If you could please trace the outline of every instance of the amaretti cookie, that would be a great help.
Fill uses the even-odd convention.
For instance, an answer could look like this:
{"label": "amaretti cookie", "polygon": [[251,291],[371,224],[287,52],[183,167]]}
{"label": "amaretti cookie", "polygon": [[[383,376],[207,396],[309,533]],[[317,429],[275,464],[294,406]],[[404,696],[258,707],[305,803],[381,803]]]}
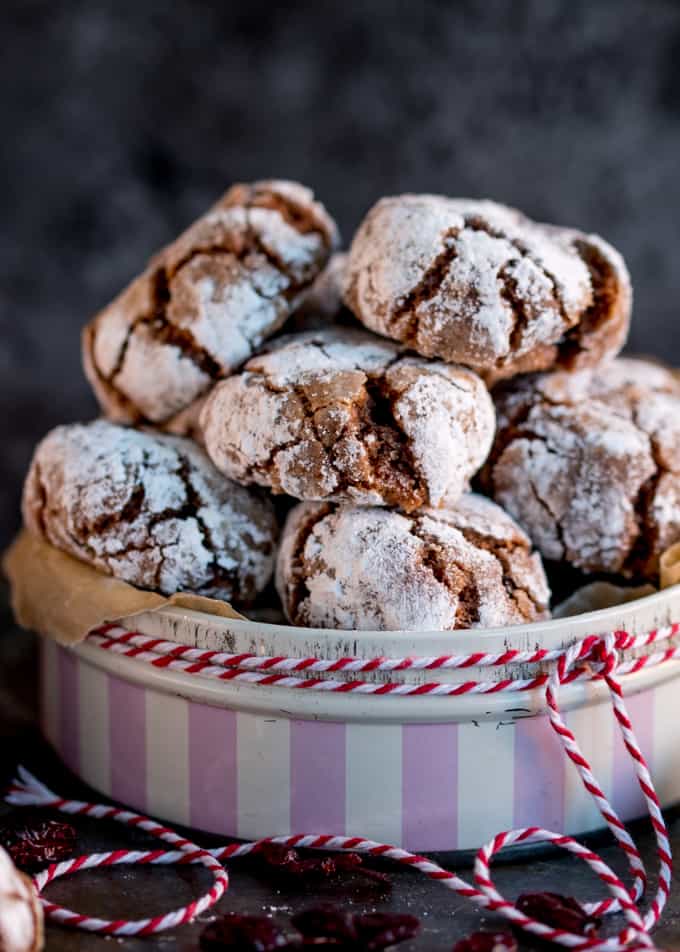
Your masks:
{"label": "amaretti cookie", "polygon": [[83,355],[85,370],[106,415],[118,422],[147,422],[172,428],[174,419],[208,391],[214,381],[231,373],[283,324],[325,266],[337,239],[336,225],[309,190],[298,184],[284,181],[266,181],[232,187],[218,203],[183,234],[153,258],[144,272],[83,330]]}
{"label": "amaretti cookie", "polygon": [[23,514],[26,527],[58,548],[103,571],[139,587],[170,594],[183,590],[247,605],[268,584],[273,568],[276,528],[272,505],[256,494],[223,478],[197,446],[187,439],[133,430],[101,420],[89,424],[61,426],[50,432],[37,447],[24,487]]}
{"label": "amaretti cookie", "polygon": [[465,494],[453,510],[420,510],[409,515],[385,508],[338,506],[321,503],[303,503],[292,510],[285,525],[277,563],[276,585],[290,623],[312,627],[373,630],[444,630],[475,627],[487,628],[530,622],[548,617],[549,592],[540,557],[532,552],[530,540],[509,516],[490,500],[475,494]]}
{"label": "amaretti cookie", "polygon": [[243,484],[258,484],[303,500],[346,500],[361,504],[396,505],[408,511],[427,505],[436,507],[456,502],[489,453],[495,425],[493,404],[482,381],[469,370],[404,354],[399,347],[359,330],[336,328],[284,338],[247,363],[243,372],[220,383],[207,398],[200,420],[206,450],[219,470]]}
{"label": "amaretti cookie", "polygon": [[381,199],[368,213],[351,244],[344,294],[347,305],[368,328],[402,342],[422,355],[470,366],[490,382],[524,372],[560,367],[572,369],[598,364],[603,358],[617,354],[626,338],[631,308],[631,287],[627,270],[619,253],[599,237],[564,228],[535,223],[516,210],[488,201],[452,199],[434,195],[405,195]]}
{"label": "amaretti cookie", "polygon": [[508,383],[496,393],[500,428],[484,478],[495,499],[515,516],[547,559],[564,561],[587,572],[621,573],[629,577],[655,578],[660,553],[680,539],[680,384],[669,370],[645,360],[620,358],[594,371],[544,374]]}

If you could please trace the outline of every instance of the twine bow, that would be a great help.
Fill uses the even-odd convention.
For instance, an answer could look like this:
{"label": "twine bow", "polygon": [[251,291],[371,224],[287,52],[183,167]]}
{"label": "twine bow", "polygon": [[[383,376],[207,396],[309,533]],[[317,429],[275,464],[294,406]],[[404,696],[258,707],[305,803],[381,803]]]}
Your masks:
{"label": "twine bow", "polygon": [[[628,661],[621,661],[620,651],[674,639],[680,632],[680,625],[675,624],[639,637],[619,631],[602,636],[589,636],[562,650],[487,654],[418,659],[294,659],[204,651],[109,626],[91,633],[91,643],[157,666],[176,668],[197,676],[226,678],[242,675],[254,685],[272,683],[282,687],[298,687],[301,680],[312,685],[331,685],[320,690],[342,690],[335,685],[371,686],[360,693],[437,694],[484,693],[543,688],[551,726],[627,860],[632,883],[628,888],[599,855],[569,836],[532,826],[500,833],[477,851],[472,884],[426,858],[393,846],[357,837],[305,834],[273,837],[206,850],[153,820],[114,806],[62,799],[22,767],[5,800],[16,806],[46,806],[66,814],[108,819],[144,830],[176,848],[172,850],[120,850],[87,855],[49,866],[33,878],[39,895],[53,879],[90,868],[126,864],[163,865],[201,863],[211,871],[214,881],[211,890],[185,907],[149,919],[112,921],[85,916],[40,897],[48,919],[87,931],[119,936],[155,934],[191,920],[215,904],[230,885],[223,862],[257,852],[270,842],[290,847],[356,852],[386,859],[414,869],[487,910],[496,912],[531,934],[568,948],[612,952],[655,947],[649,934],[659,920],[669,895],[672,871],[671,850],[660,804],[626,709],[619,676],[680,657],[678,645]],[[585,936],[549,926],[524,914],[500,894],[491,879],[490,862],[502,849],[516,844],[543,842],[562,848],[583,860],[606,886],[610,897],[583,906],[593,917],[622,911],[627,925],[613,937]],[[560,685],[583,679],[603,680],[609,689],[611,705],[641,789],[656,837],[659,866],[657,891],[644,915],[638,907],[647,885],[647,874],[637,847],[598,783],[574,735],[563,720],[558,703]],[[433,682],[417,685],[310,678],[309,674],[343,672],[448,669],[549,662],[549,672],[521,682],[525,687],[511,687],[516,681],[467,682],[439,686],[449,690],[432,690]]]}

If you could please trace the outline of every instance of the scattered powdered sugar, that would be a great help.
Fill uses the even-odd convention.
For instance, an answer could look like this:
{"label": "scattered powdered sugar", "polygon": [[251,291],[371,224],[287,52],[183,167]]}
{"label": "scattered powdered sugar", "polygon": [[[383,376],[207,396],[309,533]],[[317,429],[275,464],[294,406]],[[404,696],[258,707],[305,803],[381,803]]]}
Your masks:
{"label": "scattered powdered sugar", "polygon": [[308,503],[296,507],[288,516],[277,565],[277,586],[290,622],[310,626],[366,630],[447,630],[464,627],[492,627],[542,618],[550,595],[539,558],[531,553],[530,542],[510,518],[491,502],[470,494],[461,499],[463,514],[459,524],[457,510],[425,510],[409,515],[374,507],[338,507]]}
{"label": "scattered powdered sugar", "polygon": [[246,603],[265,587],[271,574],[276,528],[271,505],[221,476],[199,448],[186,439],[130,430],[101,420],[90,424],[57,427],[38,446],[25,484],[23,506],[24,520],[29,529],[44,536],[50,543],[104,571],[136,585],[169,594],[184,590]]}
{"label": "scattered powdered sugar", "polygon": [[333,328],[322,331],[283,338],[247,364],[244,372],[219,383],[207,400],[200,419],[206,448],[217,468],[232,478],[309,500],[339,499],[367,504],[391,504],[410,510],[424,504],[437,506],[455,503],[488,455],[495,425],[493,404],[484,385],[476,375],[465,369],[402,355],[398,347],[357,330]]}

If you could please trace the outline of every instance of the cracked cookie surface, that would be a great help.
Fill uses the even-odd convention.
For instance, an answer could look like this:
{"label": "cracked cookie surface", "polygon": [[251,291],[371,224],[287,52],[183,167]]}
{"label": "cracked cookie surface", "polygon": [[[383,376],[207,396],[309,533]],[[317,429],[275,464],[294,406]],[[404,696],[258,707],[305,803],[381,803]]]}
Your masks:
{"label": "cracked cookie surface", "polygon": [[484,497],[469,492],[450,510],[420,510],[409,515],[385,508],[337,506],[329,503],[303,503],[291,511],[284,529],[276,569],[276,585],[290,623],[310,627],[368,630],[445,630],[518,624],[548,618],[549,590],[539,555],[533,553],[528,537],[500,507]]}
{"label": "cracked cookie surface", "polygon": [[619,573],[631,577],[655,579],[661,552],[680,539],[680,385],[672,373],[659,365],[640,359],[620,358],[600,368],[573,374],[561,372],[538,375],[506,384],[495,393],[500,427],[484,479],[496,500],[515,516],[547,559],[567,562],[587,572]]}
{"label": "cracked cookie surface", "polygon": [[282,338],[270,344],[268,351],[250,360],[243,371],[218,384],[207,399],[201,417],[202,436],[208,453],[219,470],[241,483],[262,485],[302,500],[344,500],[361,504],[396,505],[407,511],[426,505],[437,506],[455,503],[488,455],[495,426],[493,403],[482,381],[469,370],[404,354],[398,346],[359,330],[335,328]]}
{"label": "cracked cookie surface", "polygon": [[23,514],[26,527],[57,547],[102,571],[139,587],[171,594],[182,590],[247,605],[267,584],[272,574],[277,526],[270,502],[224,478],[194,443],[179,437],[136,431],[101,420],[89,424],[60,426],[49,433],[36,449],[24,487]]}
{"label": "cracked cookie surface", "polygon": [[627,269],[619,253],[599,237],[569,229],[535,223],[513,209],[492,202],[454,199],[431,195],[404,195],[380,200],[369,212],[354,237],[349,255],[344,294],[347,305],[368,328],[404,343],[419,353],[474,368],[490,383],[516,374],[558,367],[573,369],[597,365],[604,357],[616,355],[625,342],[630,318],[631,290]]}
{"label": "cracked cookie surface", "polygon": [[86,374],[107,417],[119,422],[145,422],[175,430],[183,426],[182,415],[207,393],[215,380],[227,376],[252,355],[266,338],[282,326],[324,267],[338,239],[335,224],[309,190],[293,182],[264,181],[249,185],[234,185],[217,204],[152,259],[144,272],[88,324],[83,333],[83,358]]}

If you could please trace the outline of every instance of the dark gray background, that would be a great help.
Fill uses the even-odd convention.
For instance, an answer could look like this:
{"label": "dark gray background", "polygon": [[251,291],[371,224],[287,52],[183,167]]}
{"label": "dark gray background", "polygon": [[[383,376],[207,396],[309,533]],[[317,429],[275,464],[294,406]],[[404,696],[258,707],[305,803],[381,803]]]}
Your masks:
{"label": "dark gray background", "polygon": [[376,0],[286,3],[269,0],[205,3],[188,0],[4,0],[1,7],[0,310],[0,492],[0,542],[16,527],[20,483],[34,442],[57,422],[89,417],[96,411],[79,366],[80,325],[140,269],[147,256],[203,210],[234,180],[274,175],[296,178],[313,186],[337,217],[346,239],[376,197],[405,189],[494,198],[517,205],[533,216],[601,232],[622,250],[633,273],[637,314],[630,346],[680,362],[680,335],[676,329],[679,293],[680,3],[657,0],[481,0],[467,3]]}

